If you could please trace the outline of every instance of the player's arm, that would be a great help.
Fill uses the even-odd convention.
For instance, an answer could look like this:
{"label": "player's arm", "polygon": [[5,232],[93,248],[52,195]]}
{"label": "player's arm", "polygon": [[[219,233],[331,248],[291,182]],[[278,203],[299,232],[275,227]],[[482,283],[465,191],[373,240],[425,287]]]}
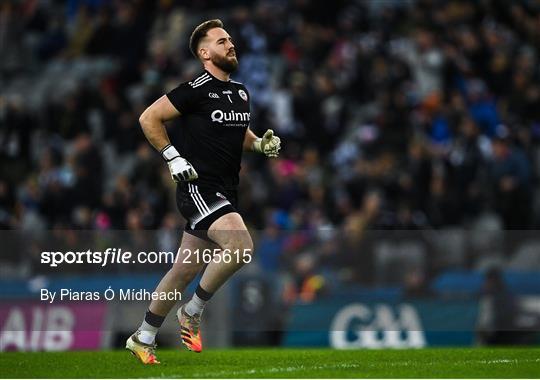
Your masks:
{"label": "player's arm", "polygon": [[171,145],[164,123],[181,115],[179,111],[175,108],[166,95],[163,95],[145,110],[140,116],[139,121],[144,134],[148,141],[155,149],[159,151],[163,158],[168,164],[174,182],[187,181],[195,180],[198,176],[195,170],[189,162],[180,156],[175,147]]}
{"label": "player's arm", "polygon": [[139,121],[146,138],[156,150],[160,151],[170,143],[164,123],[181,115],[172,104],[165,94],[163,95],[145,110],[140,116]]}
{"label": "player's arm", "polygon": [[253,144],[257,139],[258,138],[253,132],[250,128],[247,128],[244,139],[243,148],[244,151],[253,151]]}
{"label": "player's arm", "polygon": [[262,138],[257,137],[248,127],[244,139],[243,149],[247,151],[252,151],[262,153],[269,157],[278,157],[280,148],[280,138],[274,135],[272,130],[268,129],[265,133]]}

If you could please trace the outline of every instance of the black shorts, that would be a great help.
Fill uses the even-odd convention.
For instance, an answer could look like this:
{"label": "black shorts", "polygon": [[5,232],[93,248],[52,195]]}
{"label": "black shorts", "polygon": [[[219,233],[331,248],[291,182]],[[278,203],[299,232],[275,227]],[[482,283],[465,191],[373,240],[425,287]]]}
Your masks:
{"label": "black shorts", "polygon": [[199,237],[207,239],[207,231],[213,222],[224,215],[233,212],[237,212],[237,191],[225,188],[219,185],[213,186],[206,185],[202,186],[197,185],[191,182],[182,182],[177,185],[176,195],[177,205],[180,212],[187,222],[185,227],[185,231]]}

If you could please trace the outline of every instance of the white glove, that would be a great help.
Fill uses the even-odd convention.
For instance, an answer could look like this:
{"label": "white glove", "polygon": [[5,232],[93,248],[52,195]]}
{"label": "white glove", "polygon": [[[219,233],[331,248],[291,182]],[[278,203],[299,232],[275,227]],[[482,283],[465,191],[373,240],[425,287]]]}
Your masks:
{"label": "white glove", "polygon": [[181,157],[176,148],[169,144],[161,150],[161,154],[167,163],[168,164],[172,179],[176,182],[189,181],[194,180],[198,178],[198,174],[190,163],[185,159]]}
{"label": "white glove", "polygon": [[269,129],[265,133],[262,138],[258,138],[254,141],[253,146],[253,150],[264,154],[268,157],[274,157],[272,158],[278,157],[280,148],[280,138],[273,135],[273,130]]}

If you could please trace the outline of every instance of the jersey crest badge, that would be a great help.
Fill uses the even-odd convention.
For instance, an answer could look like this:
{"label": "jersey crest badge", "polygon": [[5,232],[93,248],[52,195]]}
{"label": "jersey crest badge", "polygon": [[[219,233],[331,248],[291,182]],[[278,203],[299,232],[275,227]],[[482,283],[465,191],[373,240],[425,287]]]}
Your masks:
{"label": "jersey crest badge", "polygon": [[238,92],[239,96],[245,101],[249,100],[248,99],[247,93],[243,90],[241,88]]}

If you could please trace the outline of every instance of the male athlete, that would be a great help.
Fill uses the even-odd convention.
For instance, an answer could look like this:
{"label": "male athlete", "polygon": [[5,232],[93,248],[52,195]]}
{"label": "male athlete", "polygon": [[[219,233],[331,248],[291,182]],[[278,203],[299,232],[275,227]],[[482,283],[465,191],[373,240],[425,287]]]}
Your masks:
{"label": "male athlete", "polygon": [[[253,248],[253,243],[241,216],[237,213],[237,189],[242,151],[253,151],[262,153],[269,157],[277,157],[280,149],[280,139],[269,129],[260,139],[249,129],[250,115],[249,93],[243,84],[228,79],[237,67],[238,63],[232,38],[224,29],[221,21],[217,19],[204,22],[195,28],[190,38],[190,51],[203,63],[204,71],[190,81],[182,84],[157,100],[143,112],[139,120],[146,137],[153,147],[159,151],[168,165],[173,179],[177,184],[176,198],[179,210],[187,221],[176,261],[157,286],[155,293],[181,291],[203,270],[201,279],[191,300],[179,308],[177,315],[180,325],[182,342],[190,351],[202,352],[200,328],[201,316],[205,305],[219,288],[244,264],[250,261]],[[143,364],[159,364],[155,354],[155,337],[166,316],[175,304],[174,300],[152,300],[140,328],[126,341],[126,346]],[[171,145],[163,123],[179,116],[183,122],[177,147]],[[212,260],[204,259],[205,255],[195,255],[206,250],[213,253]]]}

